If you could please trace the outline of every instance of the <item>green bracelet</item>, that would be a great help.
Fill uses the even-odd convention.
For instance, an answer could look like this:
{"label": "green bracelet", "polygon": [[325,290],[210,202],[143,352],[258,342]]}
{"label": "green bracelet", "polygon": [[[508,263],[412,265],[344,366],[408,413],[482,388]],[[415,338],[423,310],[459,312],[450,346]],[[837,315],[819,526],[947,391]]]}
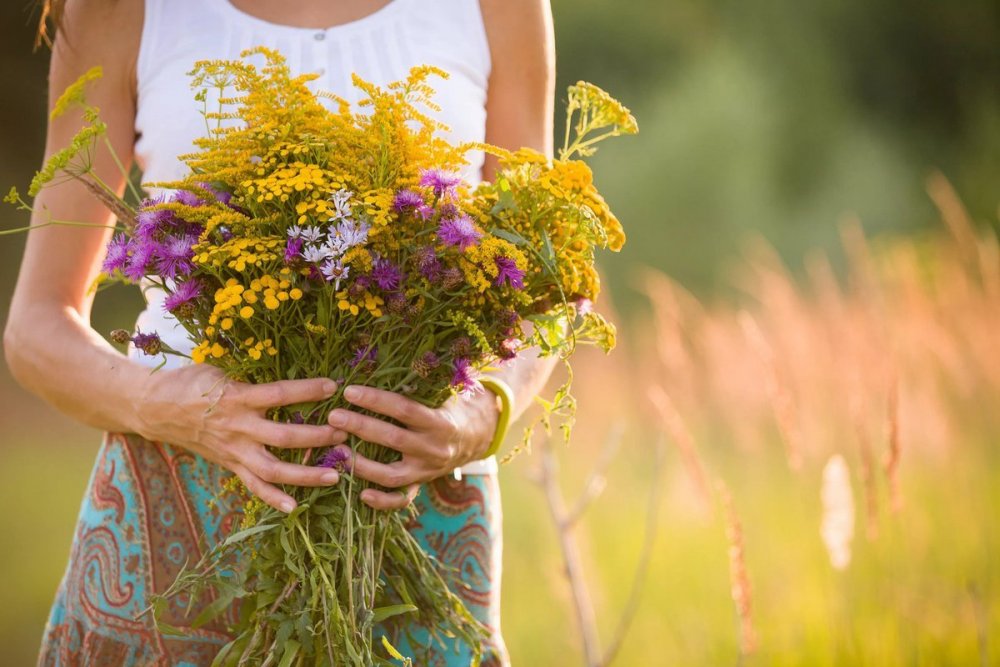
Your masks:
{"label": "green bracelet", "polygon": [[504,440],[508,430],[514,399],[513,393],[509,385],[503,380],[495,376],[480,376],[480,383],[499,397],[501,406],[494,437],[488,449],[481,459],[489,458],[497,452]]}

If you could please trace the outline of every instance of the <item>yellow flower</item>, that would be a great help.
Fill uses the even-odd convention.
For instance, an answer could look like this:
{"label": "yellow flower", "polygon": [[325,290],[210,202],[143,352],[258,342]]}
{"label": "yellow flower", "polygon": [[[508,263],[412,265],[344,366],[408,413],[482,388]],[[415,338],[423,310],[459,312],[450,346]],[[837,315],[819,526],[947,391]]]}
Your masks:
{"label": "yellow flower", "polygon": [[251,318],[254,314],[254,309],[250,306],[244,306],[239,312],[240,316],[245,319]]}

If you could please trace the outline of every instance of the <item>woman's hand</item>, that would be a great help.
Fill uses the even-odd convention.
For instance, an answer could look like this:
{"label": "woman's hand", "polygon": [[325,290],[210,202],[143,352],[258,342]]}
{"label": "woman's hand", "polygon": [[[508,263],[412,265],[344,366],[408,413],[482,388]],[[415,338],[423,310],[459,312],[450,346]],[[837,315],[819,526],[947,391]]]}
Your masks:
{"label": "woman's hand", "polygon": [[[485,390],[469,397],[454,396],[438,409],[431,408],[400,394],[367,386],[350,385],[344,389],[344,398],[355,405],[392,418],[404,425],[398,426],[385,420],[348,409],[338,408],[331,411],[328,420],[332,426],[354,434],[366,441],[384,445],[402,453],[402,459],[386,465],[356,454],[349,467],[353,474],[385,487],[401,489],[395,493],[369,489],[361,493],[361,500],[375,509],[399,509],[411,504],[419,489],[419,484],[450,473],[457,467],[482,457],[492,441],[499,415],[495,394]],[[351,455],[350,447],[340,446],[347,454]]]}
{"label": "woman's hand", "polygon": [[291,512],[296,506],[294,499],[280,489],[277,485],[322,486],[335,484],[340,478],[336,470],[284,462],[266,449],[266,445],[283,448],[320,448],[344,442],[347,434],[331,426],[277,423],[265,417],[268,408],[303,402],[321,401],[333,395],[337,387],[336,382],[325,378],[283,381],[255,385],[231,381],[217,368],[200,364],[152,373],[135,401],[136,430],[147,439],[178,445],[222,466],[239,476],[249,490],[270,506],[285,512]]}

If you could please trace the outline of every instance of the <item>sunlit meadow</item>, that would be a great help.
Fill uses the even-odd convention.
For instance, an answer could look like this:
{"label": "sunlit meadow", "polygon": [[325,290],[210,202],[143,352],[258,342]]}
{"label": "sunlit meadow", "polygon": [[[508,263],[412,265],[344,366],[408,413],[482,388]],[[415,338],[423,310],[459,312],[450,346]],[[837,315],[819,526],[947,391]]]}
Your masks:
{"label": "sunlit meadow", "polygon": [[[551,441],[562,499],[571,512],[586,487],[591,501],[560,541],[540,467],[546,449],[541,442],[502,470],[505,515],[504,630],[515,665],[587,665],[577,618],[587,618],[564,575],[565,546],[575,546],[596,625],[589,650],[600,659],[621,638],[619,618],[631,599],[636,569],[648,557],[635,614],[612,665],[990,665],[999,659],[1000,545],[993,520],[1000,515],[1000,457],[995,446],[1000,418],[1000,248],[995,234],[971,223],[944,177],[931,176],[927,192],[943,214],[941,227],[919,237],[867,237],[861,220],[842,221],[843,253],[830,259],[818,254],[804,258],[804,271],[793,276],[763,241],[752,241],[731,274],[739,295],[727,301],[701,302],[659,271],[636,270],[631,287],[648,298],[648,308],[620,324],[621,343],[611,355],[587,351],[575,368],[580,411],[572,445]],[[30,664],[69,548],[75,514],[98,440],[97,434],[50,421],[48,442],[39,441],[39,426],[12,426],[0,467],[1,535],[14,536],[0,553],[4,604],[0,606],[0,641],[7,664]]]}

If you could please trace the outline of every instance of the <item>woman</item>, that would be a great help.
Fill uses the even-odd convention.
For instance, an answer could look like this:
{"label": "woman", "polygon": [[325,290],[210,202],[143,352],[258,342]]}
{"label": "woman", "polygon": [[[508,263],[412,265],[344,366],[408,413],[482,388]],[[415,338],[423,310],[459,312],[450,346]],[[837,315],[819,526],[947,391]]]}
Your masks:
{"label": "woman", "polygon": [[[179,638],[157,635],[148,617],[135,618],[153,593],[163,591],[183,565],[226,534],[236,512],[223,501],[211,502],[220,480],[230,470],[267,504],[289,512],[295,504],[278,486],[334,484],[338,476],[329,470],[280,462],[264,446],[307,448],[343,442],[349,432],[402,451],[402,463],[393,467],[357,460],[354,473],[386,488],[366,490],[361,501],[388,512],[416,502],[421,512],[412,529],[427,549],[462,572],[469,586],[459,592],[476,615],[493,629],[487,663],[509,662],[499,631],[500,509],[495,460],[481,461],[498,421],[495,397],[487,391],[469,399],[458,398],[400,427],[350,409],[336,409],[324,426],[277,424],[263,418],[270,406],[327,398],[337,387],[326,377],[255,385],[219,382],[221,371],[205,365],[177,364],[153,373],[137,355],[123,356],[88,325],[92,298],[87,289],[98,272],[109,233],[106,228],[46,227],[30,232],[4,338],[8,364],[18,381],[65,413],[107,432],[81,510],[72,556],[47,624],[39,662],[46,665],[206,664],[227,638],[224,625],[208,625]],[[138,162],[147,181],[167,181],[180,175],[179,155],[204,128],[185,75],[196,59],[236,57],[243,48],[262,44],[282,50],[295,70],[320,72],[319,86],[348,98],[351,71],[380,84],[403,77],[412,65],[434,63],[452,74],[438,86],[442,117],[458,140],[483,140],[505,147],[551,151],[554,59],[550,9],[547,0],[317,0],[50,0],[45,7],[57,24],[50,69],[50,99],[92,66],[101,64],[105,75],[89,89],[89,102],[100,108],[116,155]],[[56,218],[106,222],[109,214],[78,184],[67,183],[44,190],[36,203]],[[528,351],[498,373],[515,390],[515,418],[543,386],[555,362]],[[408,414],[410,398],[362,386],[352,404],[395,418]],[[61,117],[49,122],[46,155],[68,144],[81,119]],[[151,291],[140,322],[168,335],[169,324]],[[109,151],[94,157],[99,176],[120,189],[125,185]],[[468,179],[491,178],[496,167],[493,157],[472,154]],[[463,657],[435,655],[432,664],[468,664],[468,646]],[[189,618],[165,620],[185,627]]]}

